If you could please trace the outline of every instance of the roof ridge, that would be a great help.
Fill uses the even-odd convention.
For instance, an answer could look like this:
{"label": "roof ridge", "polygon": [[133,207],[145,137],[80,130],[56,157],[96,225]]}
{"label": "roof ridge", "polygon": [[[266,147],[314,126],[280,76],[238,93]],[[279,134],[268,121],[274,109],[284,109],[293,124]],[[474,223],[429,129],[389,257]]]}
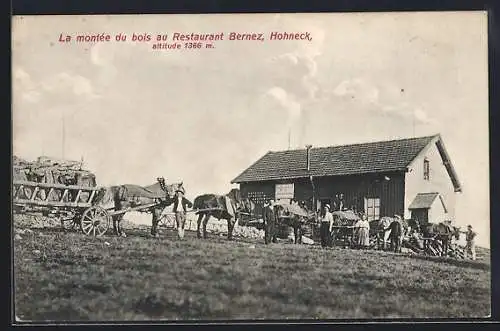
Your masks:
{"label": "roof ridge", "polygon": [[[354,143],[334,145],[324,146],[312,147],[313,150],[333,148],[336,147],[348,147],[364,145],[376,144],[394,142],[398,142],[408,140],[415,140],[429,138],[434,138],[440,135],[438,132],[437,134],[417,137],[400,138],[398,139],[383,140],[371,141]],[[292,149],[273,151],[268,151],[271,153],[280,153],[298,151],[303,151],[307,149],[305,148],[294,148],[296,149]]]}
{"label": "roof ridge", "polygon": [[314,148],[312,155],[317,155],[311,159],[311,171],[305,171],[305,149],[299,149],[276,151],[270,151],[255,162],[237,176],[231,183],[238,183],[246,181],[273,180],[287,178],[299,178],[311,176],[332,176],[347,175],[374,172],[401,171],[406,170],[409,164],[428,147],[430,143],[440,138],[440,134],[367,142]]}

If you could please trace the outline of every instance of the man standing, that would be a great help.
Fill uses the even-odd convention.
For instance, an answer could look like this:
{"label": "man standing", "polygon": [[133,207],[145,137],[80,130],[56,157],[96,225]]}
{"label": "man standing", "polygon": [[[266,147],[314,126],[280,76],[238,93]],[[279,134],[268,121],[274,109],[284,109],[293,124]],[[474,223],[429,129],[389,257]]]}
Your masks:
{"label": "man standing", "polygon": [[476,255],[475,238],[477,234],[473,230],[471,225],[468,225],[466,235],[466,250],[465,254],[466,258],[470,256],[471,256],[472,260],[476,260]]}
{"label": "man standing", "polygon": [[333,216],[330,211],[330,206],[329,204],[325,204],[321,212],[320,217],[320,228],[321,246],[324,247],[328,247],[332,246],[332,240],[333,220]]}
{"label": "man standing", "polygon": [[180,187],[176,192],[174,199],[173,211],[175,214],[176,223],[178,231],[178,235],[180,239],[184,239],[184,230],[186,218],[187,207],[192,208],[192,204],[189,200],[184,197],[184,190]]}
{"label": "man standing", "polygon": [[386,231],[390,230],[390,236],[391,248],[394,252],[399,253],[401,252],[401,246],[404,233],[403,234],[402,224],[402,220],[401,216],[397,215],[395,215],[394,219],[389,226],[389,227]]}
{"label": "man standing", "polygon": [[275,233],[275,229],[276,217],[274,209],[274,202],[271,198],[264,206],[263,215],[264,226],[265,232],[265,244],[269,244],[271,242],[276,242]]}

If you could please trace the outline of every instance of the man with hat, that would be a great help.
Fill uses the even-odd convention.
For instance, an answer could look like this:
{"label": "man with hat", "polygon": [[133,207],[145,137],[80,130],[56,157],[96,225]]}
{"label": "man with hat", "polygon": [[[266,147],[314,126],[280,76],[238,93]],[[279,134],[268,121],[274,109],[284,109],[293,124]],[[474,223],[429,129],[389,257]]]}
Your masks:
{"label": "man with hat", "polygon": [[471,256],[472,260],[476,260],[476,255],[475,238],[477,234],[473,230],[471,225],[467,225],[466,240],[466,253],[465,251],[466,258],[470,256]]}
{"label": "man with hat", "polygon": [[403,232],[403,228],[402,219],[400,215],[394,215],[394,219],[389,226],[389,227],[386,231],[390,230],[390,234],[389,236],[391,244],[391,248],[394,252],[399,253],[401,252],[401,247],[404,233]]}
{"label": "man with hat", "polygon": [[276,242],[275,225],[276,221],[276,217],[274,209],[274,200],[270,199],[264,204],[263,215],[264,226],[265,234],[265,244],[269,244],[271,242]]}
{"label": "man with hat", "polygon": [[184,239],[184,230],[186,218],[187,207],[192,208],[192,204],[189,200],[184,197],[185,192],[183,188],[184,187],[180,187],[176,190],[175,194],[173,207],[173,211],[175,214],[176,223],[178,231],[178,235],[180,239]]}

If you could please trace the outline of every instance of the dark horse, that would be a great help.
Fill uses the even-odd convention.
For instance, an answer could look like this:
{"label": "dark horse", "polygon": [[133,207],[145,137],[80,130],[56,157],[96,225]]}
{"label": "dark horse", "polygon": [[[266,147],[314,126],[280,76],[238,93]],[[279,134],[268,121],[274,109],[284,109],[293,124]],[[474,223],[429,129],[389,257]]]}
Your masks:
{"label": "dark horse", "polygon": [[250,199],[242,199],[239,190],[235,188],[225,195],[207,194],[197,196],[194,200],[193,205],[193,209],[198,210],[196,213],[198,215],[197,228],[197,237],[202,238],[201,227],[203,223],[203,239],[207,238],[206,226],[211,216],[219,220],[223,219],[227,220],[228,226],[228,232],[227,237],[230,241],[232,239],[232,235],[236,222],[239,218],[241,213],[246,213],[251,215],[256,205]]}
{"label": "dark horse", "polygon": [[[152,207],[139,210],[141,212],[152,212],[152,233],[156,233],[156,229],[163,210],[174,202],[175,190],[184,188],[182,183],[166,185],[163,177],[158,177],[157,183],[144,187],[129,184],[107,187],[98,202],[99,205],[106,205],[111,202],[113,203],[114,211],[123,211],[131,208],[149,204],[154,204]],[[126,236],[121,228],[120,223],[125,213],[121,213],[112,216],[113,224],[113,228],[116,235]]]}
{"label": "dark horse", "polygon": [[[460,233],[460,229],[451,225],[442,222],[437,224],[433,223],[424,224],[419,226],[425,238],[433,238],[442,242],[442,256],[447,256],[449,246],[454,236],[456,240],[459,240]],[[429,246],[429,240],[424,240],[424,249],[427,250]]]}
{"label": "dark horse", "polygon": [[[370,234],[376,236],[377,242],[377,248],[384,250],[386,249],[386,242],[389,241],[391,242],[391,247],[393,251],[400,251],[404,237],[409,234],[409,228],[415,226],[414,222],[410,220],[409,221],[385,216],[382,216],[380,220],[370,221]],[[399,221],[400,225],[392,224],[395,221]],[[393,247],[397,245],[399,247]]]}

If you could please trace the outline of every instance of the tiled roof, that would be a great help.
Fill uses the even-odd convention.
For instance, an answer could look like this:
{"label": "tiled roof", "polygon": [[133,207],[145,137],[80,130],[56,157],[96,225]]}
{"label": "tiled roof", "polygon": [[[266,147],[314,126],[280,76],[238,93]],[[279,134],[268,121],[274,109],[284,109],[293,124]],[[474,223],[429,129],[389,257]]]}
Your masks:
{"label": "tiled roof", "polygon": [[430,193],[421,193],[417,194],[415,198],[412,202],[408,208],[408,209],[412,209],[429,208],[431,207],[434,201],[439,194],[440,193],[434,192]]}
{"label": "tiled roof", "polygon": [[346,145],[326,147],[310,148],[310,172],[307,171],[307,150],[303,149],[273,152],[269,152],[234,179],[232,183],[298,178],[312,176],[333,176],[383,172],[404,170],[420,152],[424,148],[438,135],[424,137]]}

